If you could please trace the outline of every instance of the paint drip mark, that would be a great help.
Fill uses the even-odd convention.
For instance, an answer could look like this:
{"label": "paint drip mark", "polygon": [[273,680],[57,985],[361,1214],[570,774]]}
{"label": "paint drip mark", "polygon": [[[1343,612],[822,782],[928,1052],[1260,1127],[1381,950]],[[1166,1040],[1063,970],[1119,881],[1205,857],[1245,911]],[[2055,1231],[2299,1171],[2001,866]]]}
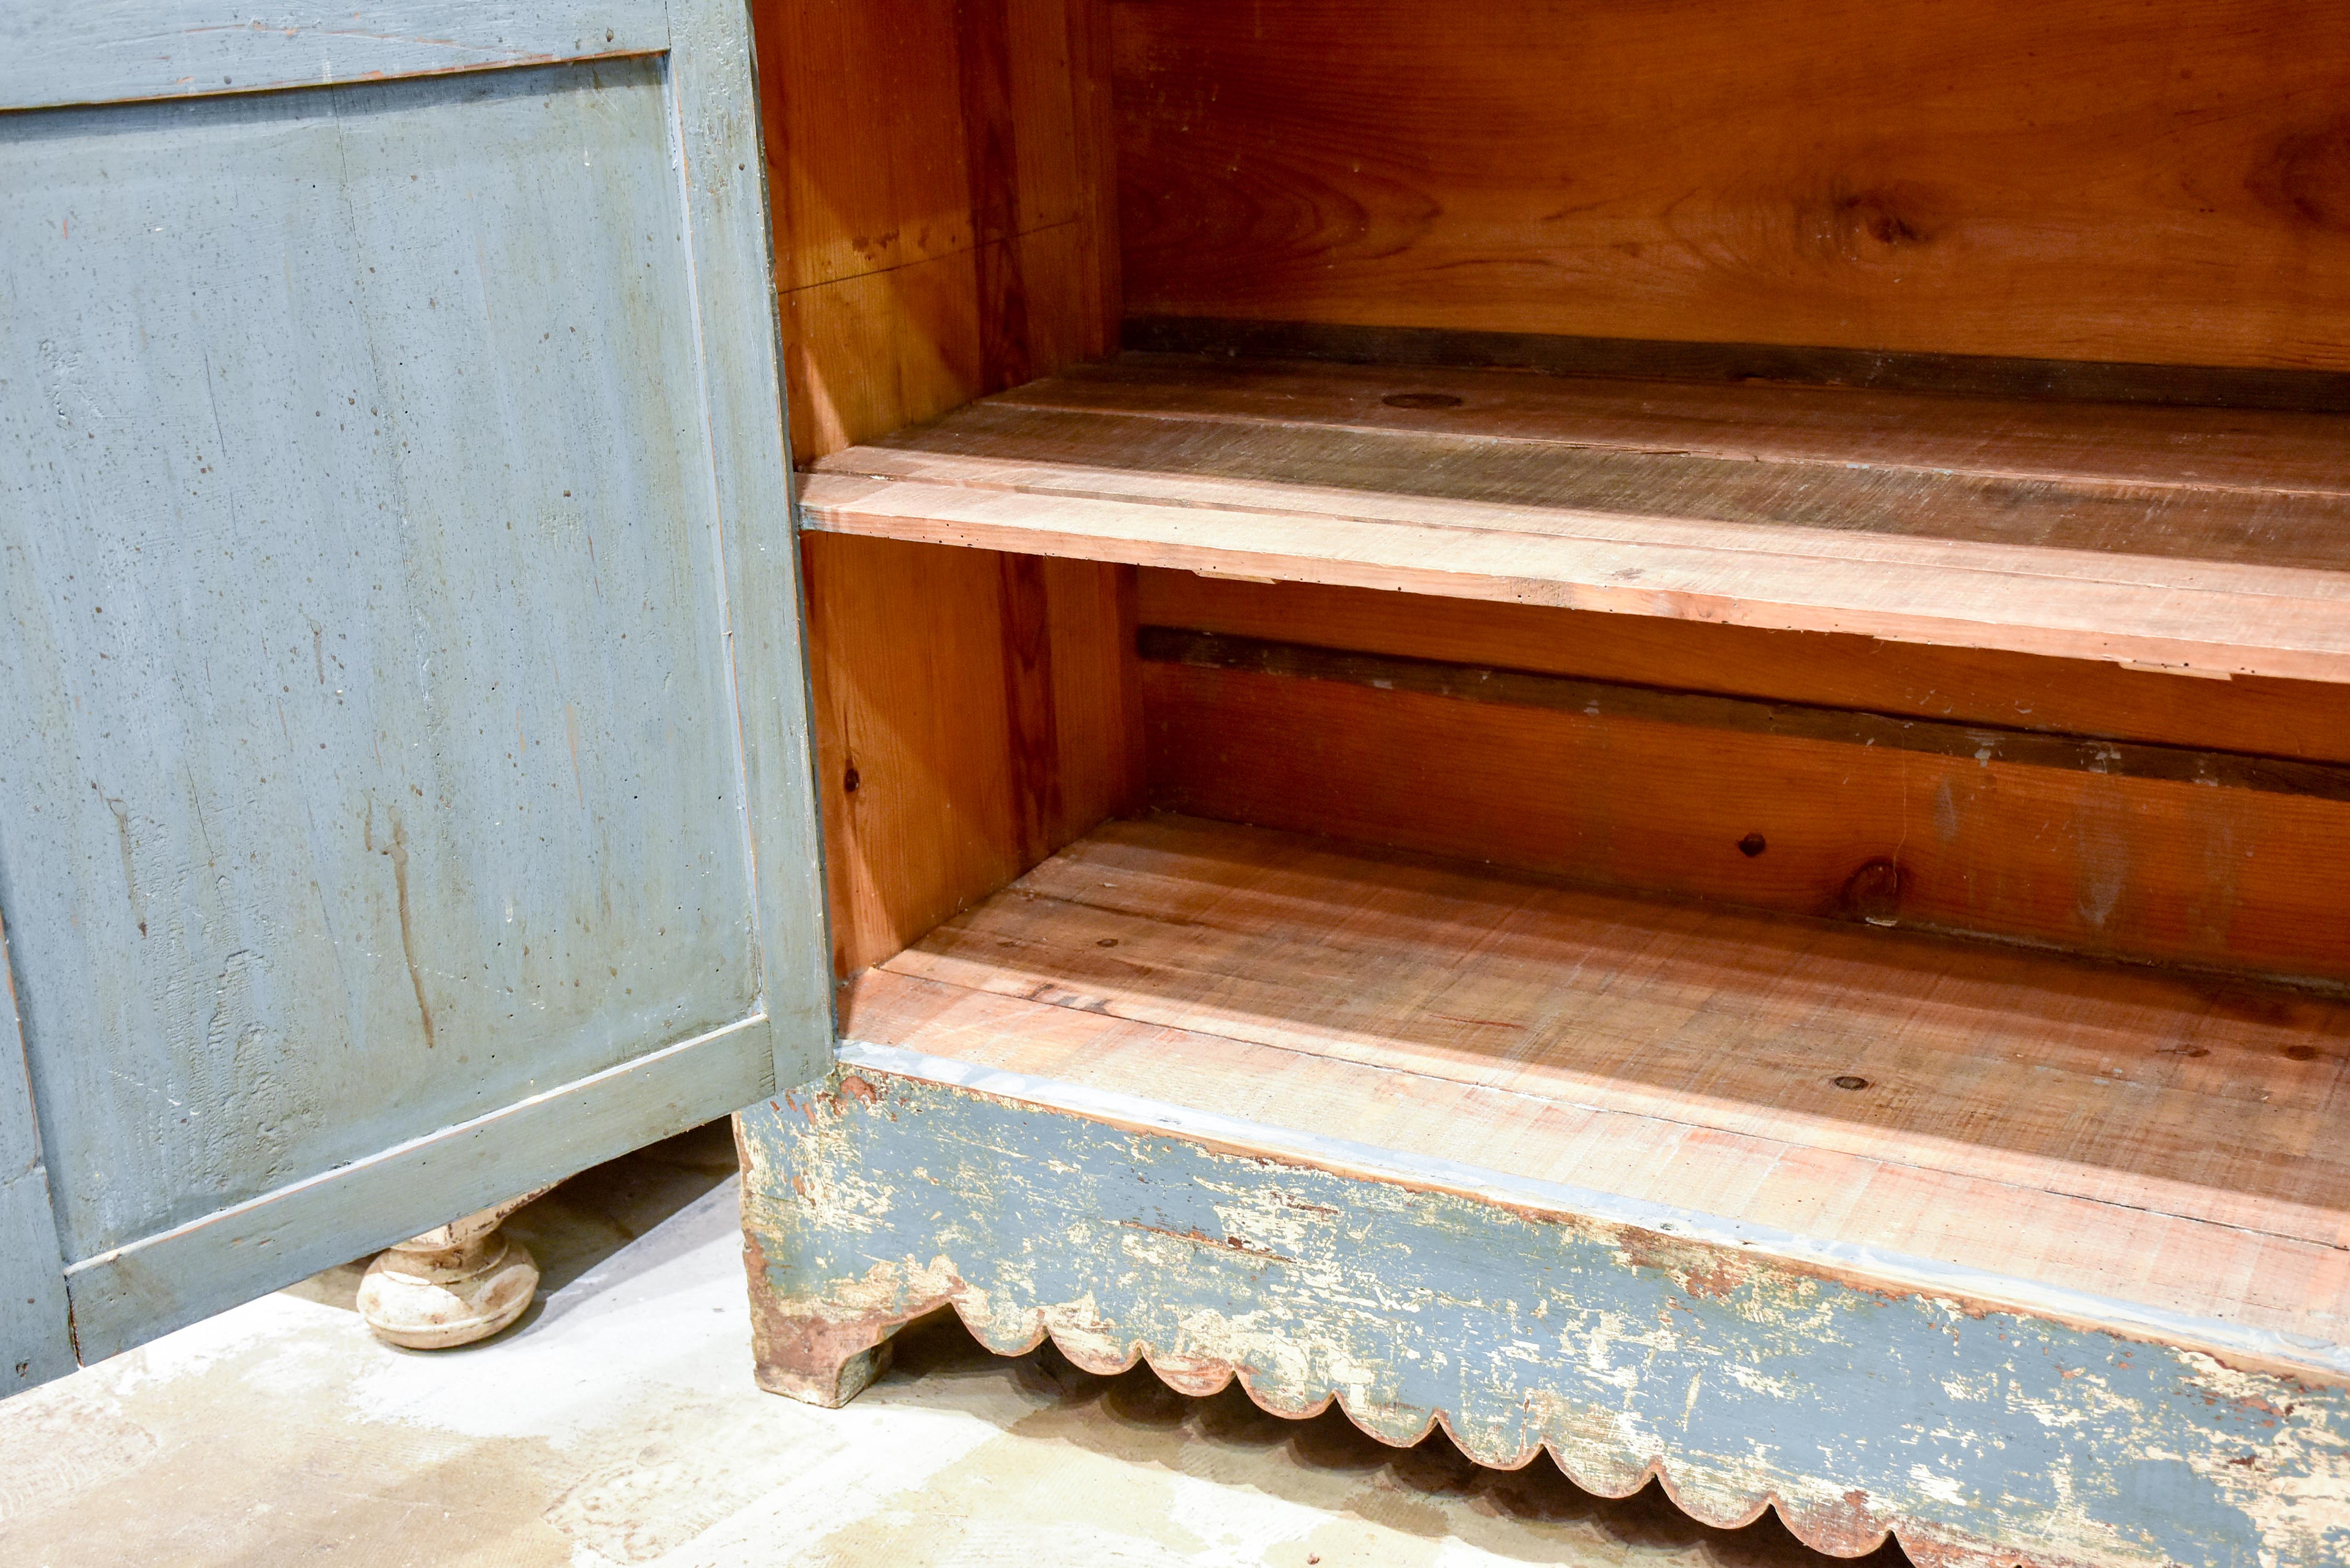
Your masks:
{"label": "paint drip mark", "polygon": [[572,703],[567,701],[564,708],[571,763],[575,776],[575,785],[579,804],[584,810],[584,782],[579,764],[579,740],[576,709]]}
{"label": "paint drip mark", "polygon": [[389,811],[391,826],[391,841],[385,852],[391,860],[395,876],[398,914],[403,952],[420,1014],[425,1046],[430,1050],[436,1046],[436,1029],[416,950],[410,892],[409,858],[405,839],[404,824],[396,807]]}
{"label": "paint drip mark", "polygon": [[143,910],[135,875],[132,839],[126,805],[120,798],[105,795],[94,780],[90,786],[99,796],[116,820],[121,861],[129,905],[142,938],[148,934],[148,924]]}

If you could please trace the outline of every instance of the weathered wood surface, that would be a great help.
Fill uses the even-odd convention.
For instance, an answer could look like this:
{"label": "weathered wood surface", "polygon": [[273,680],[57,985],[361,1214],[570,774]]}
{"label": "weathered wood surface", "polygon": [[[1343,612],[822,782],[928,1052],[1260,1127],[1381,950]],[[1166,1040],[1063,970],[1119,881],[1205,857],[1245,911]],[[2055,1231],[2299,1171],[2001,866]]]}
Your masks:
{"label": "weathered wood surface", "polygon": [[1514,372],[1409,372],[1338,366],[1223,366],[1146,358],[1064,375],[963,410],[936,424],[821,459],[802,489],[806,525],[824,530],[1284,579],[2137,663],[2210,673],[2350,680],[2350,497],[2331,466],[2340,428],[2330,417],[2232,410],[2106,409],[2094,424],[2065,412],[2042,430],[2028,409],[1890,394],[1708,388],[1693,398],[1628,382],[1565,384]]}
{"label": "weathered wood surface", "polygon": [[[2001,731],[1579,681],[1270,644],[1222,643],[1213,656],[1191,641],[1192,658],[1142,661],[1149,801],[1164,810],[1445,854],[1557,875],[1586,885],[1682,895],[1787,913],[2019,938],[2085,952],[2244,971],[2350,980],[2350,941],[2336,879],[2311,868],[2350,864],[2350,770],[2339,765]],[[1152,631],[1145,651],[1165,653],[1180,633]]]}
{"label": "weathered wood surface", "polygon": [[263,10],[230,0],[78,0],[69,6],[14,5],[0,13],[0,109],[250,92],[661,52],[671,45],[667,7],[659,0],[415,0]]}
{"label": "weathered wood surface", "polygon": [[[1113,348],[1118,317],[1108,169],[1107,10],[1089,0],[754,0],[793,444],[803,460],[876,437]],[[1106,565],[811,535],[803,542],[834,957],[843,974],[879,961],[1139,796],[1139,733],[1131,696],[1131,574]]]}
{"label": "weathered wood surface", "polygon": [[2208,681],[2106,663],[1890,642],[1860,637],[1792,633],[1653,617],[1631,617],[1299,583],[1254,583],[1159,568],[1137,571],[1136,612],[1139,624],[1586,679],[2070,736],[2090,736],[2342,763],[2350,762],[2350,684],[2283,681],[2250,677]]}
{"label": "weathered wood surface", "polygon": [[1107,14],[1092,0],[754,0],[794,448],[804,459],[879,435],[1115,347],[1118,310],[1109,165]]}
{"label": "weathered wood surface", "polygon": [[1471,11],[1403,0],[1122,0],[1113,5],[1121,235],[1129,312],[2187,364],[2350,369],[2350,182],[2339,89],[2350,65],[2350,12],[2298,0],[2051,0],[2022,11],[1993,0],[1733,0],[1691,7],[1628,0],[1491,0]]}
{"label": "weathered wood surface", "polygon": [[788,487],[772,332],[773,312],[745,16],[719,0],[661,19],[669,56],[0,117],[0,287],[20,306],[0,321],[0,426],[27,457],[0,482],[2,728],[17,739],[0,780],[0,898],[10,917],[26,1052],[85,1355],[99,1354],[659,1137],[822,1068],[830,1037]]}
{"label": "weathered wood surface", "polygon": [[2329,1128],[2350,1067],[2350,1002],[1993,946],[1583,892],[1540,880],[1254,829],[1157,817],[1109,825],[857,981],[841,1002],[846,1037],[1418,1154],[1464,1158],[1518,1176],[1688,1206],[1866,1254],[1900,1252],[2044,1293],[2079,1291],[2192,1320],[2236,1351],[2350,1370],[2350,1162]]}
{"label": "weathered wood surface", "polygon": [[75,1362],[62,1262],[18,1023],[19,1012],[5,929],[0,929],[0,1397],[71,1372]]}
{"label": "weathered wood surface", "polygon": [[931,548],[883,540],[833,538],[809,541],[806,583],[816,733],[825,763],[817,789],[827,817],[832,946],[836,971],[846,975],[894,954],[942,920],[971,907],[1110,815],[1139,808],[1141,797],[1139,705],[1132,690],[1132,609],[1116,570],[1087,562]]}
{"label": "weathered wood surface", "polygon": [[2350,1548],[2350,1397],[2341,1385],[2240,1368],[2193,1350],[1985,1303],[1959,1289],[1916,1289],[1715,1235],[1700,1215],[1593,1204],[1589,1194],[1497,1181],[1464,1164],[1409,1166],[1332,1137],[1301,1139],[1222,1116],[1186,1116],[1114,1093],[1057,1106],[1042,1080],[875,1051],[827,1091],[780,1097],[739,1117],[755,1348],[765,1386],[810,1398],[854,1393],[854,1369],[902,1322],[949,1303],[992,1349],[1016,1355],[1051,1337],[1079,1366],[1107,1373],[1144,1358],[1176,1389],[1210,1393],[1235,1377],[1269,1411],[1305,1416],[1336,1399],[1360,1427],[1400,1445],[1438,1425],[1479,1462],[1514,1467],[1548,1451],[1576,1483],[1603,1496],[1629,1494],[1655,1476],[1699,1520],[1734,1526],[1773,1506],[1805,1542],[1845,1555],[1869,1551],[1889,1529],[1921,1568],[2272,1567],[2336,1561]]}
{"label": "weathered wood surface", "polygon": [[1758,383],[2061,403],[2118,404],[2350,414],[2350,370],[2159,364],[1776,344],[1587,337],[1534,332],[1191,317],[1128,316],[1120,323],[1119,343],[1129,351],[1282,360],[1314,360],[1435,369],[1511,369],[1554,376],[1712,384]]}

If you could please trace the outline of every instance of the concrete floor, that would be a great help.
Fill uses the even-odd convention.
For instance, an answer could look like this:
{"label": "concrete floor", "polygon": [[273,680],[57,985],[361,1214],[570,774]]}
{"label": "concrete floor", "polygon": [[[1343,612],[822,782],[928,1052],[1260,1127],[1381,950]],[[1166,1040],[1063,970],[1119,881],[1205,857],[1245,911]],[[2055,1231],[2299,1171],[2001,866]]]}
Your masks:
{"label": "concrete floor", "polygon": [[[0,1563],[13,1568],[156,1564],[784,1564],[850,1568],[1017,1564],[1021,1568],[1555,1564],[1695,1568],[1784,1568],[1829,1563],[1797,1545],[1772,1516],[1738,1532],[1697,1526],[1654,1490],[1622,1502],[1580,1493],[1544,1459],[1514,1473],[1477,1468],[1440,1437],[1404,1451],[1363,1438],[1337,1412],[1294,1422],[1260,1412],[1235,1388],[1202,1400],[1172,1395],[1142,1366],[1117,1378],[1085,1375],[1051,1350],[1002,1359],[980,1348],[950,1316],[907,1330],[892,1374],[844,1411],[822,1412],[759,1391],[751,1381],[732,1143],[720,1125],[579,1176],[509,1222],[544,1265],[541,1299],[498,1339],[457,1353],[404,1353],[372,1341],[349,1306],[358,1269],[338,1270],[0,1406]],[[1872,1568],[1904,1563],[1889,1543]]]}

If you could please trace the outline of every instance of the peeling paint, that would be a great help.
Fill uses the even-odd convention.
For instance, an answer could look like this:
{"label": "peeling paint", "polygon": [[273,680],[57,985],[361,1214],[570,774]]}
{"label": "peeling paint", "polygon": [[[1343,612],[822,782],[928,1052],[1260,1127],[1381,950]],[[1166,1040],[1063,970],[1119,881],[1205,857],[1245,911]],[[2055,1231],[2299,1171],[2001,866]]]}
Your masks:
{"label": "peeling paint", "polygon": [[1050,1336],[1078,1366],[1110,1373],[1146,1359],[1173,1387],[1206,1392],[1234,1379],[1267,1411],[1304,1416],[1335,1402],[1365,1432],[1403,1445],[1439,1427],[1478,1462],[1513,1468],[1545,1451],[1586,1490],[1623,1497],[1655,1479],[1696,1519],[1733,1527],[1773,1507],[1806,1543],[1845,1556],[1872,1551],[1890,1530],[1924,1568],[2147,1568],[2172,1563],[2259,1568],[2342,1560],[2350,1544],[2350,1393],[2223,1366],[2211,1356],[2050,1319],[1829,1279],[1783,1260],[1600,1221],[1537,1218],[1498,1203],[1223,1152],[1195,1142],[865,1068],[858,1093],[811,1093],[744,1114],[745,1212],[763,1382],[839,1390],[838,1370],[916,1315],[948,1303],[991,1349],[1022,1353]]}

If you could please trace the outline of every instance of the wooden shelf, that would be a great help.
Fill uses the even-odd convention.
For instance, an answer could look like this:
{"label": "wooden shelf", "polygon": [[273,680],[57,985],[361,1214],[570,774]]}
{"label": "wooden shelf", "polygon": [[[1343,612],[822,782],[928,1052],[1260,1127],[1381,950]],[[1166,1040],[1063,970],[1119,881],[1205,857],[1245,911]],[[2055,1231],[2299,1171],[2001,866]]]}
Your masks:
{"label": "wooden shelf", "polygon": [[940,422],[820,459],[801,489],[810,529],[1268,577],[2109,660],[2204,674],[2350,680],[2350,420],[2322,414],[1988,400],[1846,389],[1581,379],[1514,372],[1240,362],[1133,354],[969,405]]}
{"label": "wooden shelf", "polygon": [[1165,816],[1108,825],[852,983],[843,1009],[846,1037],[1525,1178],[1675,1206],[1863,1258],[1894,1253],[1972,1276],[2134,1304],[2147,1314],[2224,1325],[2287,1364],[2340,1366],[2350,1323],[2350,1149],[2337,1130],[2350,1050],[2350,1004],[2291,992],[1921,936],[1617,897],[1267,831]]}

